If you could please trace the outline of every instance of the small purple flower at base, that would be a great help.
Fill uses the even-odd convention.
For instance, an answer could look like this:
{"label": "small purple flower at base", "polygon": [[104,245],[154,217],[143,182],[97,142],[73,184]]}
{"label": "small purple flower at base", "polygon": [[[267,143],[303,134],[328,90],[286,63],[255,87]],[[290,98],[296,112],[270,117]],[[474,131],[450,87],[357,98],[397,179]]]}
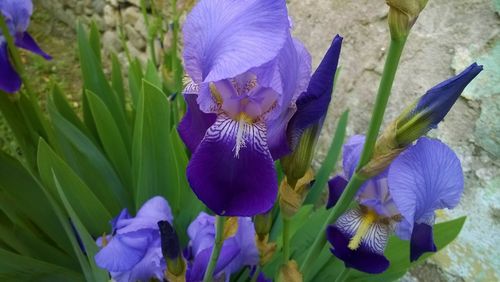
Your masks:
{"label": "small purple flower at base", "polygon": [[[3,16],[5,20],[10,33],[13,37],[16,46],[25,49],[41,56],[50,61],[51,57],[42,50],[26,30],[27,30],[33,10],[33,5],[31,0],[2,0],[0,3],[0,12]],[[7,42],[0,29],[0,90],[10,93],[14,93],[18,91],[21,86],[21,79],[10,62]]]}
{"label": "small purple flower at base", "polygon": [[277,177],[273,161],[290,152],[286,132],[286,126],[296,110],[295,99],[306,89],[310,76],[311,58],[303,45],[291,36],[285,0],[270,1],[262,0],[239,1],[219,0],[201,0],[189,14],[183,29],[185,42],[183,55],[186,70],[191,80],[183,93],[188,106],[188,111],[178,127],[179,134],[184,142],[193,153],[187,169],[187,178],[193,190],[200,200],[216,214],[227,216],[251,216],[268,211],[275,202],[278,190]]}
{"label": "small purple flower at base", "polygon": [[169,206],[165,199],[161,197],[155,197],[145,202],[135,217],[131,217],[125,209],[111,222],[112,226],[112,234],[104,238],[98,238],[97,243],[102,249],[96,254],[95,258],[96,264],[100,267],[109,271],[113,279],[118,282],[135,281],[148,281],[153,278],[161,280],[163,279],[166,266],[162,253],[160,235],[159,229],[157,223],[163,221],[173,222],[173,217]]}
{"label": "small purple flower at base", "polygon": [[[259,260],[259,256],[255,241],[255,233],[253,224],[250,218],[238,218],[238,229],[235,235],[226,239],[223,244],[220,255],[215,268],[214,277],[223,278],[229,282],[230,275],[238,271],[244,266],[253,266],[258,264]],[[215,241],[215,217],[202,212],[188,227],[188,235],[190,239],[189,245],[188,268],[186,279],[190,282],[202,281]]]}

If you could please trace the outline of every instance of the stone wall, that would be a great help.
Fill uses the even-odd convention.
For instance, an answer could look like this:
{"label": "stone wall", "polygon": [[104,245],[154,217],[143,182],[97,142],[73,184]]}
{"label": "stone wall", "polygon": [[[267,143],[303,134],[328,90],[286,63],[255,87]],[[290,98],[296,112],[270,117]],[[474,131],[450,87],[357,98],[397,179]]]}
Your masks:
{"label": "stone wall", "polygon": [[[120,15],[123,22],[123,31],[127,37],[126,46],[131,55],[138,58],[144,63],[147,59],[148,47],[146,43],[147,29],[140,7],[141,0],[39,0],[39,4],[52,13],[58,19],[71,26],[75,26],[79,20],[84,24],[88,24],[92,21],[96,23],[102,34],[102,40],[105,50],[116,52],[120,57],[124,57],[124,49],[120,39],[119,32]],[[157,46],[160,42],[155,42]]]}
{"label": "stone wall", "polygon": [[[437,220],[444,220],[468,215],[463,231],[457,240],[423,266],[414,269],[406,279],[412,281],[499,281],[500,257],[497,250],[500,245],[500,162],[500,33],[499,0],[431,0],[419,18],[409,38],[399,69],[386,116],[386,122],[394,118],[405,105],[439,82],[459,72],[475,60],[484,65],[484,70],[467,89],[441,125],[430,134],[441,139],[455,150],[462,162],[466,179],[464,196],[459,206],[455,210],[442,212]],[[349,135],[365,132],[367,127],[383,65],[389,35],[386,27],[387,9],[384,0],[288,0],[290,15],[294,22],[294,34],[303,41],[312,54],[314,66],[318,64],[332,37],[338,32],[345,38],[341,59],[342,71],[320,141],[319,160],[323,158],[341,112],[350,108]],[[145,38],[146,30],[139,6],[140,0],[38,0],[41,4],[53,11],[55,16],[71,25],[80,17],[84,21],[94,20],[101,27],[105,47],[120,53],[122,48],[117,34],[118,12],[121,8],[126,33],[129,38],[127,45],[132,55],[145,60],[147,48]]]}

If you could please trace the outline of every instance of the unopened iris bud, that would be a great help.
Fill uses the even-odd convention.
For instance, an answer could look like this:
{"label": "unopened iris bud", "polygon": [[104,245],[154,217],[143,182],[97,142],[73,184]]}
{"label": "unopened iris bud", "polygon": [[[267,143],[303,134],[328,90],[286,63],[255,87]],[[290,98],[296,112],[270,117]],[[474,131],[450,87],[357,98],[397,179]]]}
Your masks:
{"label": "unopened iris bud", "polygon": [[186,266],[182,254],[178,237],[175,230],[171,224],[167,221],[159,221],[158,224],[160,232],[161,245],[162,253],[167,264],[167,268],[166,275],[169,281],[181,281],[185,278]]}
{"label": "unopened iris bud", "polygon": [[386,2],[390,7],[388,18],[389,25],[391,33],[391,37],[396,40],[406,38],[421,12],[425,7],[428,1],[429,0],[386,0]]}
{"label": "unopened iris bud", "polygon": [[284,172],[287,177],[289,185],[293,188],[296,184],[298,180],[304,176],[310,167],[313,157],[315,148],[317,141],[321,128],[320,124],[315,124],[304,131],[299,143],[294,152],[291,154],[282,158],[280,161]]}
{"label": "unopened iris bud", "polygon": [[285,174],[291,187],[294,188],[298,180],[304,176],[310,167],[316,143],[322,127],[331,99],[333,88],[334,79],[336,72],[341,48],[342,38],[338,34],[333,40],[329,49],[326,53],[322,61],[312,76],[306,91],[300,95],[297,101],[297,111],[290,121],[287,130],[287,134],[293,152],[280,160]]}
{"label": "unopened iris bud", "polygon": [[272,226],[273,220],[273,216],[272,209],[266,213],[257,215],[253,217],[254,227],[257,235],[260,240],[262,240],[270,233]]}
{"label": "unopened iris bud", "polygon": [[361,171],[362,175],[369,177],[376,175],[383,171],[392,161],[396,157],[409,145],[435,127],[442,121],[463,91],[468,84],[482,71],[483,67],[474,63],[459,74],[433,87],[424,95],[405,109],[384,131],[377,141],[372,159]]}
{"label": "unopened iris bud", "polygon": [[413,104],[408,107],[397,119],[397,128],[396,137],[397,141],[400,146],[407,146],[420,137],[426,134],[430,129],[435,128],[444,118],[468,84],[482,71],[483,67],[474,63],[458,75],[447,80],[435,86]]}

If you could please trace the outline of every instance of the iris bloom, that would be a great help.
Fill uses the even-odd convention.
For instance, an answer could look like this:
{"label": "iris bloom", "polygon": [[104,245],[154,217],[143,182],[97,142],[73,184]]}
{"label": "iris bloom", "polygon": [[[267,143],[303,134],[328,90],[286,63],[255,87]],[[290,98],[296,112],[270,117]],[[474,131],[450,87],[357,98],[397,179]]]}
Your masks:
{"label": "iris bloom", "polygon": [[226,0],[201,0],[188,15],[183,29],[184,39],[184,64],[191,81],[186,87],[184,94],[188,109],[178,128],[181,137],[193,154],[187,169],[187,178],[194,192],[216,214],[230,216],[250,216],[265,212],[271,208],[276,200],[278,185],[273,161],[290,152],[286,133],[287,125],[296,110],[295,100],[307,87],[310,76],[310,56],[304,46],[290,35],[290,24],[284,0],[269,1],[265,0],[234,1]]}
{"label": "iris bloom", "polygon": [[102,248],[95,256],[96,264],[100,267],[109,271],[113,279],[118,282],[139,281],[148,281],[153,278],[162,281],[166,267],[162,252],[159,228],[157,224],[160,221],[169,221],[172,225],[173,219],[172,212],[166,200],[161,197],[154,197],[146,202],[137,213],[136,217],[131,217],[126,208],[111,222],[112,228],[112,235],[97,239],[97,244]]}
{"label": "iris bloom", "polygon": [[[384,252],[389,236],[394,233],[402,239],[411,241],[410,260],[415,260],[425,252],[432,252],[436,251],[433,240],[432,229],[435,209],[454,208],[458,203],[463,190],[463,176],[460,162],[452,150],[440,141],[423,137],[398,156],[390,166],[380,174],[368,180],[361,188],[356,197],[359,207],[349,210],[327,229],[327,237],[333,247],[331,251],[334,255],[343,260],[346,266],[352,268],[369,273],[381,273],[389,267],[389,261],[384,257]],[[345,177],[350,178],[354,172],[361,153],[364,142],[364,136],[354,136],[344,145],[343,162]],[[328,206],[333,206],[338,199],[347,182],[342,176],[338,176],[329,181],[330,195]]]}
{"label": "iris bloom", "polygon": [[[48,60],[52,58],[41,49],[27,31],[33,10],[33,3],[29,0],[0,0],[0,12],[3,16],[6,22],[9,32],[13,36],[15,45],[39,55]],[[7,42],[0,29],[0,90],[10,93],[18,91],[21,85],[21,79],[10,62]]]}
{"label": "iris bloom", "polygon": [[[255,233],[253,224],[250,217],[238,218],[238,228],[235,235],[226,239],[223,244],[220,255],[215,268],[214,277],[223,278],[229,282],[230,275],[238,271],[244,266],[253,266],[258,264],[259,260],[259,256],[255,241]],[[190,239],[188,250],[188,258],[189,262],[186,280],[191,282],[202,281],[208,264],[215,240],[215,217],[202,212],[188,227],[188,235]]]}

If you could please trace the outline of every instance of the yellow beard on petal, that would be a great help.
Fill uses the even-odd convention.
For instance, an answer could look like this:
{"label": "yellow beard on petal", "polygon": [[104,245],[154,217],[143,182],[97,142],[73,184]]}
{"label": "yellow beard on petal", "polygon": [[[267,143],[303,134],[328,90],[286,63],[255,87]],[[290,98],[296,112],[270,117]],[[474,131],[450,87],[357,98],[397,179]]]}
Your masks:
{"label": "yellow beard on petal", "polygon": [[239,157],[239,153],[240,149],[245,147],[246,146],[245,141],[245,136],[249,133],[250,127],[253,122],[253,120],[250,116],[245,113],[241,112],[238,116],[236,120],[238,123],[237,133],[236,138],[236,143],[234,148],[235,156],[237,159]]}
{"label": "yellow beard on petal", "polygon": [[355,234],[351,239],[348,245],[348,249],[354,250],[358,249],[364,236],[366,235],[371,225],[378,219],[378,215],[373,211],[369,209],[365,210],[367,211],[363,211],[361,222]]}

